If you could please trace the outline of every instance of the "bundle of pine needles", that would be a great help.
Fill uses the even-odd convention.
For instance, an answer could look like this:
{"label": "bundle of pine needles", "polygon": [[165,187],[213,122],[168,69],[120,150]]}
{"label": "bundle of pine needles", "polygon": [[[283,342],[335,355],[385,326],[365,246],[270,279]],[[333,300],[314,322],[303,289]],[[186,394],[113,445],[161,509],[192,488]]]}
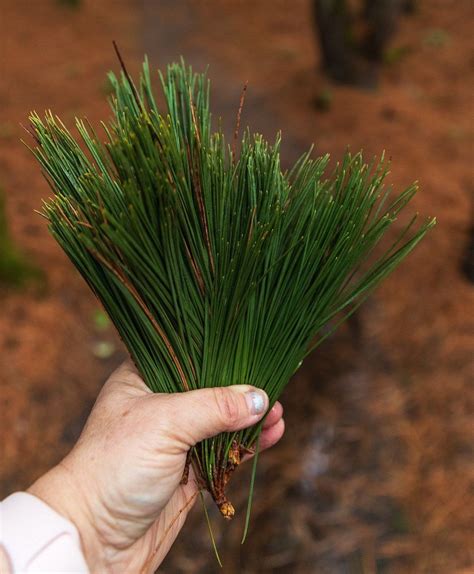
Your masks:
{"label": "bundle of pine needles", "polygon": [[[168,110],[160,112],[152,90],[147,60],[138,86],[134,85],[124,66],[120,77],[109,74],[115,93],[111,100],[113,119],[103,126],[106,135],[104,144],[87,122],[76,120],[80,144],[57,117],[48,112],[43,120],[34,112],[30,118],[37,147],[33,150],[54,190],[54,197],[45,203],[43,213],[54,236],[105,307],[149,388],[156,392],[177,393],[199,388],[246,383],[266,390],[272,406],[304,358],[369,295],[375,286],[401,262],[434,223],[433,219],[414,230],[415,215],[384,250],[375,247],[416,192],[415,184],[394,198],[383,184],[387,169],[383,161],[366,166],[361,155],[347,154],[335,170],[328,171],[328,155],[314,159],[307,152],[289,172],[280,167],[279,136],[272,145],[260,136],[245,130],[238,155],[226,142],[220,128],[213,132],[209,107],[209,81],[181,63],[170,65],[165,76],[159,74]],[[196,445],[188,457],[201,488],[209,491],[225,518],[235,513],[225,494],[225,486],[244,453],[255,451],[261,424],[243,431],[223,434]]]}

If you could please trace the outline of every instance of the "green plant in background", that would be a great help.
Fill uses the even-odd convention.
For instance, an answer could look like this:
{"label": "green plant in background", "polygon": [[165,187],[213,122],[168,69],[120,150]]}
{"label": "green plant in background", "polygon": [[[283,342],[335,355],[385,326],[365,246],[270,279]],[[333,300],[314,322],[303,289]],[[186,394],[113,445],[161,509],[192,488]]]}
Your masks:
{"label": "green plant in background", "polygon": [[2,191],[0,188],[0,285],[18,288],[22,287],[30,281],[40,279],[42,275],[39,269],[32,264],[27,259],[14,244],[10,236],[5,207],[5,199]]}
{"label": "green plant in background", "polygon": [[110,325],[110,320],[108,316],[105,312],[98,308],[93,315],[93,322],[95,330],[99,332],[103,332],[108,330]]}
{"label": "green plant in background", "polygon": [[[92,344],[92,353],[96,358],[104,360],[111,358],[114,354],[116,350],[115,344],[113,342],[106,339],[99,339]],[[93,315],[93,324],[96,332],[101,335],[105,335],[110,328],[110,320],[107,314],[102,309],[97,309]]]}
{"label": "green plant in background", "polygon": [[316,109],[322,112],[326,112],[330,110],[333,104],[333,93],[331,89],[327,87],[322,87],[318,92],[315,97],[314,102]]}
{"label": "green plant in background", "polygon": [[441,48],[447,45],[450,40],[450,36],[448,32],[444,30],[440,29],[430,29],[425,35],[423,39],[423,43],[428,46],[436,48]]}
{"label": "green plant in background", "polygon": [[[383,161],[366,166],[361,154],[346,154],[341,163],[330,170],[328,156],[312,158],[309,151],[287,172],[280,167],[280,137],[272,144],[246,129],[238,155],[235,142],[228,146],[220,129],[212,130],[208,80],[181,63],[170,65],[165,76],[160,74],[167,110],[159,110],[153,94],[147,60],[137,87],[124,69],[120,77],[109,74],[116,95],[110,100],[114,118],[104,126],[107,141],[103,144],[87,121],[76,120],[81,145],[56,116],[48,112],[42,120],[35,112],[30,117],[36,143],[33,151],[50,182],[54,195],[42,208],[51,232],[102,302],[146,383],[154,392],[183,392],[193,389],[245,383],[266,389],[272,406],[304,358],[365,300],[374,287],[399,264],[434,224],[434,219],[414,229],[415,215],[383,250],[378,244],[416,192],[415,184],[395,197],[383,186],[387,168]],[[257,451],[261,425],[235,433],[225,433],[196,445],[188,456],[200,488],[209,491],[223,515],[229,519],[235,512],[224,491],[229,479],[245,453]]]}
{"label": "green plant in background", "polygon": [[383,55],[383,59],[384,63],[388,65],[392,65],[396,64],[400,62],[410,55],[412,51],[411,47],[407,45],[398,45],[400,46],[395,46],[386,49]]}

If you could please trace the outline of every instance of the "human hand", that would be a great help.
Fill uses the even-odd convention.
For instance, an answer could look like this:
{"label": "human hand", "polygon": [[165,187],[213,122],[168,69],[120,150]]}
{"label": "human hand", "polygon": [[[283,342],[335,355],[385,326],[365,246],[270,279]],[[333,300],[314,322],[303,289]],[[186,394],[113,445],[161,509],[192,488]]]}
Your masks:
{"label": "human hand", "polygon": [[[150,391],[131,364],[125,363],[106,381],[78,442],[65,459],[31,486],[28,491],[44,501],[75,524],[80,534],[85,556],[91,572],[131,573],[154,572],[164,558],[184,523],[187,514],[195,502],[198,491],[192,472],[186,485],[180,484],[189,448],[198,442],[224,431],[240,430],[258,422],[268,409],[268,398],[262,390],[246,385],[205,389],[175,394],[155,394]],[[260,450],[270,447],[280,439],[284,431],[281,403],[276,403],[267,415],[260,440]]]}

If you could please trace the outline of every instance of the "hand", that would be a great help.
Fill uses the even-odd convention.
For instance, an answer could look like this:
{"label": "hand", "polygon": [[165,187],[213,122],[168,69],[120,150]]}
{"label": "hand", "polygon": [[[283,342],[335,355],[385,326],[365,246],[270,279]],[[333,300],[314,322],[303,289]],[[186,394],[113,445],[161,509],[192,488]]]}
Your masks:
{"label": "hand", "polygon": [[[131,573],[154,572],[164,558],[180,530],[197,496],[197,487],[191,470],[188,484],[180,485],[188,449],[198,442],[224,431],[234,431],[250,426],[262,418],[268,408],[268,399],[264,391],[245,385],[205,389],[175,394],[154,394],[146,386],[133,367],[127,362],[114,373],[103,387],[79,440],[71,452],[60,464],[38,480],[29,490],[74,523],[79,530],[86,559],[92,572]],[[267,415],[260,440],[260,450],[268,448],[280,439],[284,431],[281,405],[277,402]]]}

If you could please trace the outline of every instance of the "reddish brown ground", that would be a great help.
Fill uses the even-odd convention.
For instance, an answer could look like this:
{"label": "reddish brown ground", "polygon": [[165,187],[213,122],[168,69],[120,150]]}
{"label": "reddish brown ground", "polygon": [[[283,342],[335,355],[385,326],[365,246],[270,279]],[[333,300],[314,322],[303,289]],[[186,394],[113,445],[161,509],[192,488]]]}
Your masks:
{"label": "reddish brown ground", "polygon": [[[284,150],[289,158],[315,140],[318,150],[339,156],[348,144],[369,154],[385,149],[393,159],[393,183],[400,187],[418,178],[423,191],[413,202],[422,215],[437,215],[439,226],[364,308],[357,321],[344,328],[311,358],[284,395],[288,433],[280,446],[261,457],[252,524],[247,544],[240,551],[241,524],[215,522],[227,573],[391,572],[449,573],[473,572],[473,390],[473,288],[460,273],[460,261],[467,246],[472,190],[472,109],[469,95],[471,8],[469,0],[421,0],[419,14],[403,20],[394,45],[408,47],[407,56],[383,70],[378,90],[368,91],[331,87],[331,108],[325,114],[314,109],[314,98],[329,85],[318,71],[307,2],[231,0],[216,2],[194,0],[192,17],[165,1],[162,14],[173,22],[191,20],[183,47],[205,59],[227,75],[237,103],[242,82],[249,79],[248,116],[270,132],[281,126],[290,143]],[[51,108],[67,121],[84,113],[94,122],[106,116],[104,73],[115,64],[110,42],[117,38],[135,70],[152,32],[142,12],[130,1],[87,1],[76,11],[49,0],[5,0],[0,7],[0,186],[5,192],[13,237],[46,274],[48,284],[18,292],[0,290],[0,355],[1,417],[0,497],[29,483],[70,449],[104,377],[125,356],[112,332],[98,333],[92,317],[98,305],[49,235],[41,218],[32,212],[49,192],[31,156],[18,141],[29,110]],[[198,508],[163,566],[163,572],[212,572],[215,567],[201,513]],[[96,359],[92,351],[99,340],[113,341],[120,350],[107,360]],[[242,516],[247,476],[235,477],[234,498]]]}

